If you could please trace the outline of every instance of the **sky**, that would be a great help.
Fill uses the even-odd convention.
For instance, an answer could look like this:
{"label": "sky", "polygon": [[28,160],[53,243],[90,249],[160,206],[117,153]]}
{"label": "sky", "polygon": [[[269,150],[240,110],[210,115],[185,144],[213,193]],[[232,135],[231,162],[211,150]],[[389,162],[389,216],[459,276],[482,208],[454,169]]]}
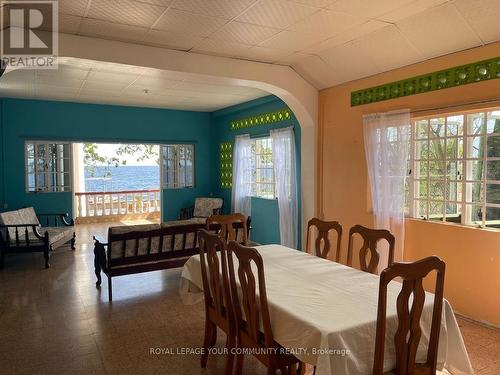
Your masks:
{"label": "sky", "polygon": [[[120,155],[119,158],[127,161],[126,166],[156,166],[157,164],[156,158],[154,157],[150,159],[146,159],[138,162],[133,155]],[[120,145],[121,144],[97,144],[97,151],[100,155],[108,157],[116,156],[116,152]]]}

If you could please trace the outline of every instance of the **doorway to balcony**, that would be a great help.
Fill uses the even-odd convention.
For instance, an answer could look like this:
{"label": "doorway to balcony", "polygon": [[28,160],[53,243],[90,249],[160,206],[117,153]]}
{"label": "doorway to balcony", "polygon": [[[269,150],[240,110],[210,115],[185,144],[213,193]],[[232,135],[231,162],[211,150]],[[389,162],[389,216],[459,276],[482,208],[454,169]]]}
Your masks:
{"label": "doorway to balcony", "polygon": [[160,151],[160,145],[123,143],[88,143],[73,143],[73,165],[74,209],[77,223],[120,222],[124,224],[152,223],[160,221],[162,208],[160,183],[161,179],[161,171],[159,163]]}

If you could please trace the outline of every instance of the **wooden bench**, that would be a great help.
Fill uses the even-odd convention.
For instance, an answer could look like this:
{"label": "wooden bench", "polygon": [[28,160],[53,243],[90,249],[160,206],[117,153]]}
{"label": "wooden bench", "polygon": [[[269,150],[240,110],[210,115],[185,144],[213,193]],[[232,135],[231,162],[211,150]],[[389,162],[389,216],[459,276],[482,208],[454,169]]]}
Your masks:
{"label": "wooden bench", "polygon": [[[112,301],[112,277],[180,267],[192,256],[199,253],[198,240],[198,231],[206,227],[205,223],[191,223],[187,220],[156,224],[109,227],[107,239],[94,236],[95,243],[94,252],[94,261],[95,273],[97,278],[96,287],[100,287],[102,281],[101,272],[105,273],[108,278],[108,291],[109,301]],[[214,224],[210,226],[210,230],[216,232],[220,231],[220,225]],[[235,230],[241,233],[243,225],[235,225]],[[250,217],[247,221],[247,228],[250,228]]]}

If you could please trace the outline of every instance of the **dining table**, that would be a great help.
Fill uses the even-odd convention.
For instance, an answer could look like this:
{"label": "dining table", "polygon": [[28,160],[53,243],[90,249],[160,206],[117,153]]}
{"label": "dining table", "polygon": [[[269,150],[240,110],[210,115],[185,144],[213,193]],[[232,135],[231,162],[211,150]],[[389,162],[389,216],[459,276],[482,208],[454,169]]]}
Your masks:
{"label": "dining table", "polygon": [[[371,374],[374,358],[380,276],[365,272],[297,250],[279,245],[255,246],[263,259],[268,306],[273,334],[275,341],[295,355],[302,361],[315,366],[317,375],[364,375]],[[437,363],[438,370],[455,375],[465,375],[474,374],[455,315],[449,302],[445,299],[443,304]],[[396,361],[394,338],[398,323],[396,308],[396,300],[401,289],[401,283],[393,280],[388,286],[384,372],[394,370]],[[182,270],[179,291],[184,304],[196,304],[203,300],[203,287],[199,254],[188,259]],[[433,310],[434,294],[426,292],[421,321],[422,334],[417,352],[417,362],[425,362]]]}

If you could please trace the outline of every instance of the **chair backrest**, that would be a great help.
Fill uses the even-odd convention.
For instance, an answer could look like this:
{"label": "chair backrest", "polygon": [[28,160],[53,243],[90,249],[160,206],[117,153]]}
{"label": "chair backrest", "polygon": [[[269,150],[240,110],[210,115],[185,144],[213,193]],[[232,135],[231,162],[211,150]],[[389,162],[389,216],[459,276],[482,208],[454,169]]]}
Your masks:
{"label": "chair backrest", "polygon": [[193,217],[202,217],[207,218],[212,215],[220,212],[223,205],[223,198],[205,198],[201,197],[195,199],[195,203],[193,213]]}
{"label": "chair backrest", "polygon": [[238,213],[226,215],[213,215],[208,218],[206,225],[208,230],[215,224],[220,225],[220,229],[218,233],[219,237],[224,241],[237,241],[243,244],[247,244],[248,240],[248,234],[247,221],[246,217],[242,214]]}
{"label": "chair backrest", "polygon": [[227,324],[231,324],[234,320],[232,312],[232,305],[229,282],[226,248],[225,242],[220,239],[217,235],[210,233],[204,229],[199,230],[199,243],[201,271],[202,277],[205,305],[207,309],[211,309],[215,311],[220,319],[227,319]]}
{"label": "chair backrest", "polygon": [[[394,262],[394,256],[395,238],[388,230],[380,229],[372,229],[359,225],[355,225],[350,229],[349,234],[347,265],[352,266],[353,247],[354,241],[354,235],[357,234],[361,236],[363,240],[363,244],[359,251],[359,257],[360,269],[366,272],[377,274],[378,267],[380,259],[380,254],[378,250],[378,242],[381,240],[386,240],[389,246],[388,251],[388,266]],[[366,255],[370,255],[369,262]]]}
{"label": "chair backrest", "polygon": [[314,226],[318,230],[318,235],[314,242],[315,255],[322,258],[326,259],[331,248],[331,243],[329,237],[330,231],[334,230],[337,234],[336,236],[335,261],[340,262],[342,227],[337,221],[323,221],[317,218],[312,218],[308,223],[306,246],[306,251],[311,254],[311,231]]}
{"label": "chair backrest", "polygon": [[[432,256],[412,263],[393,263],[381,273],[380,278],[377,323],[374,364],[372,375],[383,375],[384,349],[386,334],[386,321],[387,287],[390,281],[396,278],[402,278],[402,288],[397,300],[397,307],[398,325],[394,340],[396,351],[396,369],[392,372],[396,375],[416,374],[429,375],[436,373],[436,368],[443,299],[445,268],[445,263],[436,256]],[[425,292],[422,284],[423,280],[431,271],[436,271],[436,284],[431,327],[426,362],[422,364],[416,364],[416,356],[421,334],[420,322],[425,300]],[[412,305],[409,309],[409,303],[412,295]]]}
{"label": "chair backrest", "polygon": [[[237,327],[240,334],[242,330],[253,346],[261,347],[263,345],[271,348],[274,344],[274,340],[270,322],[265,282],[264,267],[262,258],[258,251],[254,248],[243,246],[232,240],[228,245],[228,254],[229,276],[232,297]],[[235,269],[235,258],[239,261],[237,263],[238,270]],[[253,267],[257,272],[257,279],[254,273]],[[238,292],[238,282],[240,286],[241,293]],[[263,342],[262,338],[261,325],[263,329]]]}

